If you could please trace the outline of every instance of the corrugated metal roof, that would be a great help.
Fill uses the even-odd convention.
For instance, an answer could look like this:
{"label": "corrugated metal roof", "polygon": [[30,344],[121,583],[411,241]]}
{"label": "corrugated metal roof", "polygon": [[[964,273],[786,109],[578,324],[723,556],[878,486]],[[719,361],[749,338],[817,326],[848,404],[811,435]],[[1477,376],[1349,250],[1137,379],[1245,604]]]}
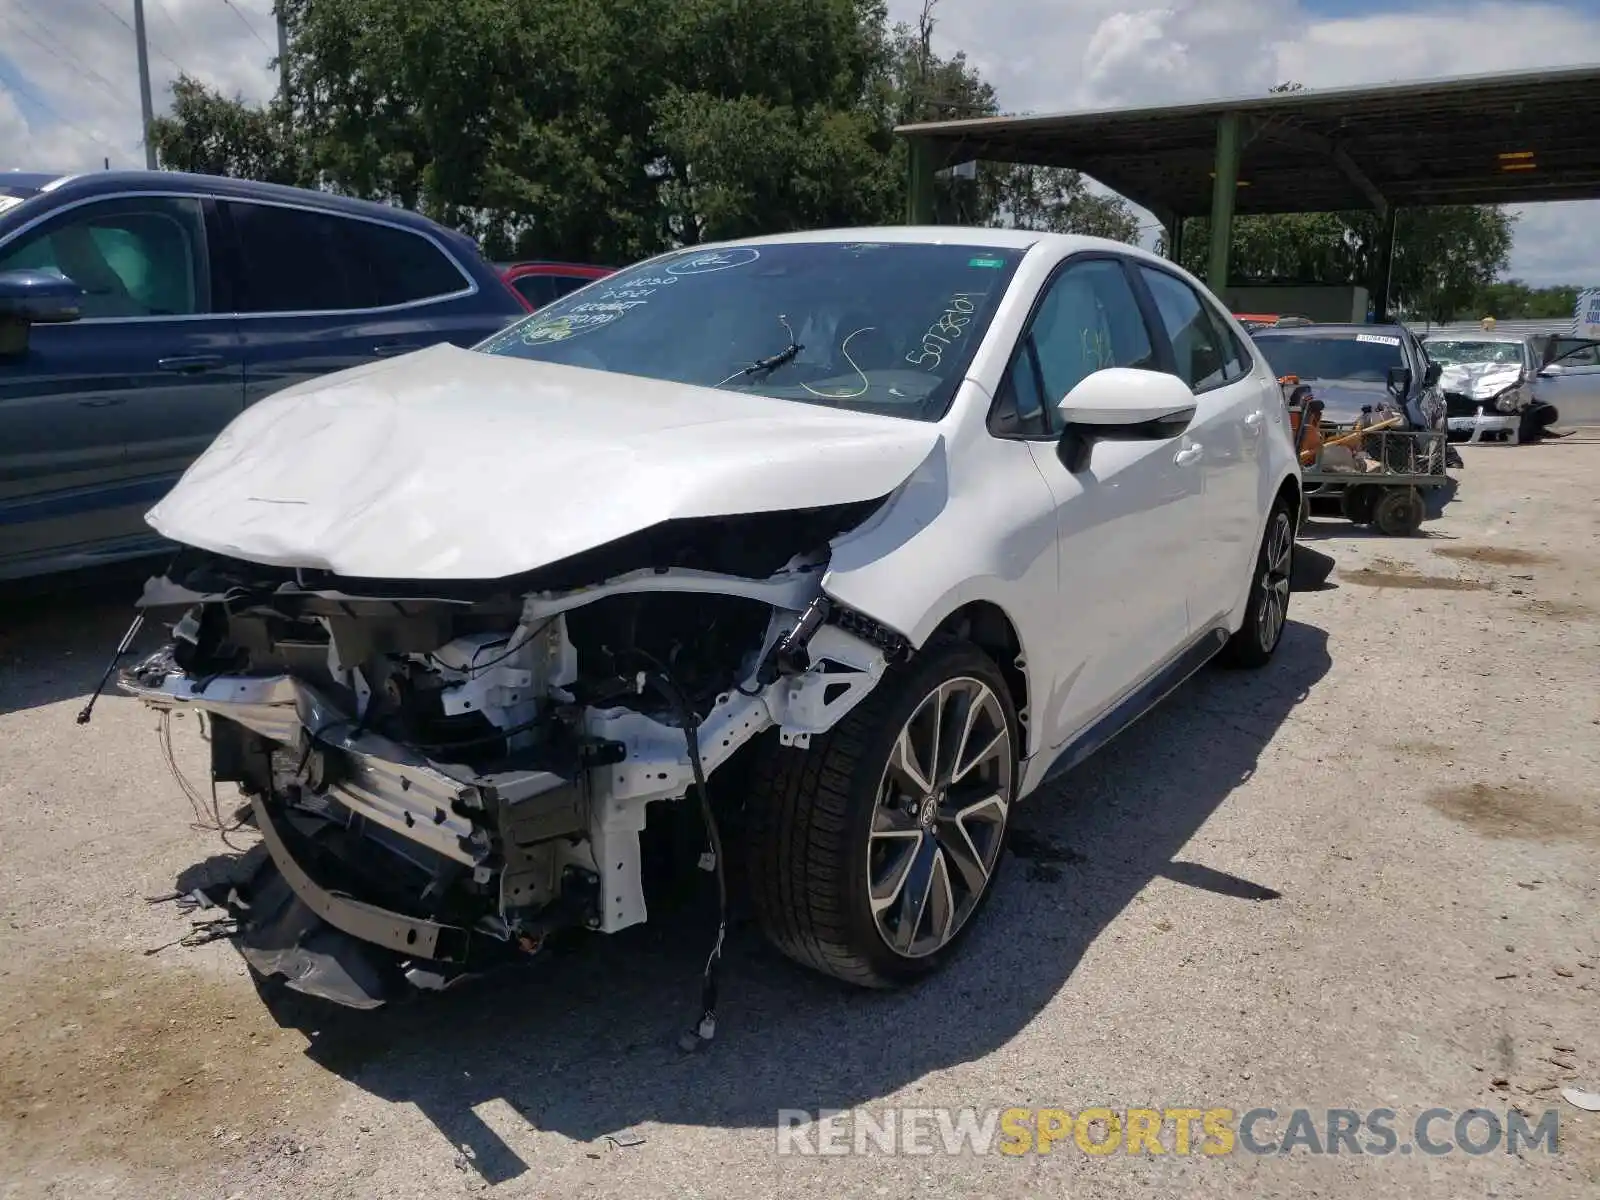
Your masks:
{"label": "corrugated metal roof", "polygon": [[1389,205],[1408,206],[1600,198],[1600,138],[1594,135],[1594,114],[1600,111],[1600,65],[1559,70],[1469,76],[1372,87],[1312,90],[1149,108],[938,122],[900,127],[899,133],[932,143],[936,167],[977,158],[1076,168],[1160,216],[1205,216],[1210,207],[1218,119],[1231,112],[1242,119],[1237,213],[1355,210],[1372,207],[1375,192]]}

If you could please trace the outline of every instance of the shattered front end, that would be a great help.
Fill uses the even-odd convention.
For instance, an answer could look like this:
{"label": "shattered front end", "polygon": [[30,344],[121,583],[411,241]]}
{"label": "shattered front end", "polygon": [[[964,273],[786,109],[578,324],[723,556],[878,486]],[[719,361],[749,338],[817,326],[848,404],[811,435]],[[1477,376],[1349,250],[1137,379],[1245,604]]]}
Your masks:
{"label": "shattered front end", "polygon": [[250,885],[240,945],[254,969],[304,991],[359,1008],[378,1005],[412,988],[439,988],[537,949],[550,933],[575,926],[613,933],[647,919],[642,837],[652,805],[684,799],[761,734],[802,747],[860,702],[906,645],[900,636],[826,598],[821,585],[830,539],[862,522],[876,503],[750,516],[672,521],[516,579],[478,582],[352,579],[304,569],[264,566],[188,548],[144,590],[141,611],[172,626],[170,645],[122,674],[118,686],[163,713],[205,713],[214,782],[238,784],[268,857]]}

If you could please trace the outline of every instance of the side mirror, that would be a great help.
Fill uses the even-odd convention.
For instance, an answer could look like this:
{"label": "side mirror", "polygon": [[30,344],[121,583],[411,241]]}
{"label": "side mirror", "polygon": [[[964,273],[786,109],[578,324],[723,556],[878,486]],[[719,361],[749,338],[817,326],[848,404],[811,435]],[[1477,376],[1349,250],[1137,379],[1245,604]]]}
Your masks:
{"label": "side mirror", "polygon": [[1430,361],[1426,369],[1424,379],[1424,385],[1430,387],[1437,384],[1442,374],[1443,365],[1437,362]]}
{"label": "side mirror", "polygon": [[1564,369],[1559,363],[1552,363],[1543,367],[1538,373],[1539,378],[1555,378],[1559,376],[1563,373]]}
{"label": "side mirror", "polygon": [[1191,389],[1177,376],[1157,371],[1116,367],[1095,371],[1080,381],[1056,406],[1062,433],[1057,452],[1064,466],[1075,474],[1087,468],[1094,440],[1165,440],[1180,435],[1193,418],[1198,404]]}
{"label": "side mirror", "polygon": [[62,274],[52,271],[26,269],[0,272],[0,321],[19,321],[26,324],[62,323],[79,319],[83,291],[77,284]]}
{"label": "side mirror", "polygon": [[1387,376],[1387,389],[1397,398],[1403,398],[1410,389],[1412,381],[1412,373],[1408,367],[1390,367]]}
{"label": "side mirror", "polygon": [[29,269],[0,272],[0,357],[17,356],[27,352],[30,327],[34,324],[69,322],[79,318],[82,289],[70,279],[56,272]]}

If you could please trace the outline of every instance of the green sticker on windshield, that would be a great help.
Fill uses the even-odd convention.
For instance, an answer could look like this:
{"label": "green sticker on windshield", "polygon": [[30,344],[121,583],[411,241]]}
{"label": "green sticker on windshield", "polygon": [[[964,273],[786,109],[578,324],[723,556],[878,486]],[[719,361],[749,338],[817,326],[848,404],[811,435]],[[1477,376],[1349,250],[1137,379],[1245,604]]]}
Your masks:
{"label": "green sticker on windshield", "polygon": [[1005,264],[1003,259],[989,258],[980,258],[970,258],[968,265],[975,268],[989,268],[993,269],[1002,268]]}

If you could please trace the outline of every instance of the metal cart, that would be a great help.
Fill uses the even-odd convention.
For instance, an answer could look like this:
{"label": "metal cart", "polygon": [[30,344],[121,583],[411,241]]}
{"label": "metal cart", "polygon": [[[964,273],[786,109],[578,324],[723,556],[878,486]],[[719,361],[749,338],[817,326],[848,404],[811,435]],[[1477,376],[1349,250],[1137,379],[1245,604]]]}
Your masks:
{"label": "metal cart", "polygon": [[[1308,502],[1318,499],[1337,499],[1344,517],[1356,525],[1371,525],[1387,536],[1411,536],[1419,530],[1426,514],[1425,491],[1450,484],[1446,470],[1447,434],[1443,431],[1401,429],[1382,422],[1367,428],[1357,425],[1334,426],[1320,423],[1321,405],[1302,387],[1285,380],[1286,398],[1301,462],[1303,489]],[[1304,449],[1312,422],[1323,435],[1313,451]]]}

